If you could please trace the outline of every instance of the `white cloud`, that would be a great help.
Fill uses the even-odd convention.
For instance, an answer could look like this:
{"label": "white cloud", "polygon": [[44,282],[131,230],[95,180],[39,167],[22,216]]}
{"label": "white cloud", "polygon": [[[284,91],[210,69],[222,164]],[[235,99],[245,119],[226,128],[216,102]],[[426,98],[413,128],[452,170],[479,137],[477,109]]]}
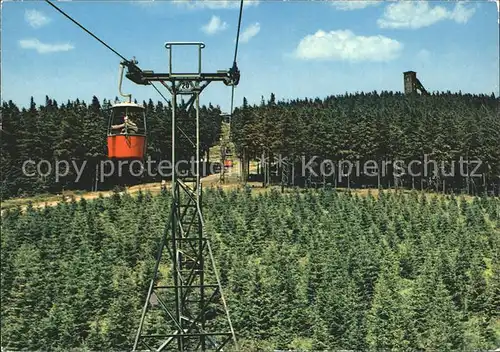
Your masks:
{"label": "white cloud", "polygon": [[458,23],[463,24],[467,23],[468,21],[473,15],[474,14],[476,9],[471,7],[465,7],[464,3],[462,2],[458,2],[450,16],[450,20],[451,19]]}
{"label": "white cloud", "polygon": [[318,30],[315,34],[304,37],[298,45],[295,52],[295,56],[301,59],[310,60],[314,59],[325,60],[339,60],[359,62],[360,61],[388,61],[397,58],[400,54],[403,48],[403,44],[395,40],[380,35],[376,36],[358,36],[349,30],[341,30],[326,32],[322,30]]}
{"label": "white cloud", "polygon": [[347,1],[333,1],[331,4],[337,9],[346,11],[353,10],[363,9],[370,6],[375,6],[379,5],[382,1],[373,1],[353,0],[349,0]]}
{"label": "white cloud", "polygon": [[211,20],[205,25],[201,28],[206,34],[211,35],[224,30],[228,27],[227,23],[222,21],[221,20],[218,16],[212,16]]}
{"label": "white cloud", "polygon": [[475,8],[465,7],[463,3],[458,2],[452,12],[441,5],[431,6],[427,1],[401,1],[387,6],[383,15],[377,22],[380,28],[391,28],[395,29],[404,28],[408,28],[415,29],[432,25],[443,20],[451,20],[462,24],[467,22],[475,12]]}
{"label": "white cloud", "polygon": [[59,44],[49,44],[40,42],[38,39],[25,39],[19,41],[19,45],[24,49],[35,49],[38,53],[42,54],[55,52],[68,51],[74,49],[73,45],[69,43]]}
{"label": "white cloud", "polygon": [[[182,6],[187,6],[188,8],[195,9],[207,8],[210,9],[232,9],[240,7],[240,0],[174,0],[174,4],[175,3]],[[244,0],[243,7],[253,6],[257,6],[261,0]]]}
{"label": "white cloud", "polygon": [[245,43],[255,36],[260,32],[260,25],[258,22],[249,26],[241,33],[240,42]]}
{"label": "white cloud", "polygon": [[36,10],[26,10],[24,16],[25,20],[28,24],[34,28],[39,28],[43,26],[48,24],[51,20],[41,12],[40,12]]}

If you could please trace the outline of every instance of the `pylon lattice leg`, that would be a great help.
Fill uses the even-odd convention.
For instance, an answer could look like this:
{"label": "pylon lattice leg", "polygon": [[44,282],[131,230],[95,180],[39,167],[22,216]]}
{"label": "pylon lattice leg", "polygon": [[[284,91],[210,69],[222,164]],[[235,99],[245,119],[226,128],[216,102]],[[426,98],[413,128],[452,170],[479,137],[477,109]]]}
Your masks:
{"label": "pylon lattice leg", "polygon": [[[176,141],[176,103],[178,94],[191,95],[190,101],[196,106],[196,173],[184,179],[177,178],[176,174],[172,171],[172,203],[169,226],[163,235],[153,274],[148,291],[134,345],[133,350],[178,351],[204,351],[208,350],[219,351],[232,340],[237,348],[236,339],[214,260],[210,242],[204,232],[204,223],[201,208],[200,155],[199,96],[201,92],[211,81],[200,82],[201,73],[184,76],[173,75],[170,81],[171,85],[162,82],[172,95],[172,165],[176,165],[175,145]],[[198,65],[201,69],[201,47]],[[165,248],[169,255],[165,255]]]}

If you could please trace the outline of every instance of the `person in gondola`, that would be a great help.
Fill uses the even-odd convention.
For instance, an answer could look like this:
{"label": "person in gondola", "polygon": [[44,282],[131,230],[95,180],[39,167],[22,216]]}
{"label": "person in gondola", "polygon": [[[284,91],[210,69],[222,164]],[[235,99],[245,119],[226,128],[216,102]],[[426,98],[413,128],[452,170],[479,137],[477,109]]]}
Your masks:
{"label": "person in gondola", "polygon": [[113,125],[110,127],[114,130],[122,128],[121,133],[122,134],[135,134],[138,132],[138,128],[136,124],[126,115],[124,117],[124,123],[117,125]]}

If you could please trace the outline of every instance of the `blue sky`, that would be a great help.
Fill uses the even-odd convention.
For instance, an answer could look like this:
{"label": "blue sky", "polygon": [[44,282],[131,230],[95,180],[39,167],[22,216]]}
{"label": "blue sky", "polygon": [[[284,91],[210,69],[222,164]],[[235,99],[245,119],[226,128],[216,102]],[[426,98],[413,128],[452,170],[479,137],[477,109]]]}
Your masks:
{"label": "blue sky", "polygon": [[[262,95],[267,99],[272,91],[279,100],[301,97],[320,97],[347,92],[382,90],[402,91],[403,87],[403,71],[414,70],[425,87],[431,91],[458,91],[476,93],[499,93],[499,34],[498,5],[493,2],[432,2],[416,1],[382,2],[350,1],[346,2],[262,1],[246,1],[243,14],[241,41],[237,60],[242,76],[235,93],[235,104],[240,105],[244,95],[252,103],[258,103]],[[43,1],[2,2],[2,100],[13,100],[17,105],[26,106],[32,95],[38,104],[44,104],[45,94],[61,103],[78,98],[88,101],[95,95],[100,98],[114,99],[118,94],[118,74],[120,58],[111,52]],[[152,69],[159,72],[168,70],[167,52],[163,44],[168,41],[203,41],[206,45],[203,54],[203,71],[209,73],[232,66],[239,4],[238,0],[192,1],[177,0],[148,2],[116,1],[99,2],[61,1],[56,4],[127,58],[136,57],[142,69]],[[230,89],[222,83],[214,82],[203,92],[201,104],[214,103],[229,111]],[[197,57],[194,50],[185,49],[174,52],[174,71],[195,70]],[[151,87],[137,86],[125,79],[123,91],[132,93],[136,100],[162,100]]]}

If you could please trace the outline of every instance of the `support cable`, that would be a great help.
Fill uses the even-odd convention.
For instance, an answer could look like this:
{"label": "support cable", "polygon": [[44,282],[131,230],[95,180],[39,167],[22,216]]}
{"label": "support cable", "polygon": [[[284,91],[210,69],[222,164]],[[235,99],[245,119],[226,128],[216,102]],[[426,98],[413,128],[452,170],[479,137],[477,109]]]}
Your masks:
{"label": "support cable", "polygon": [[239,40],[241,24],[242,15],[243,5],[243,0],[240,1],[240,6],[238,23],[236,40],[235,49],[234,59],[233,62],[236,63],[237,57]]}
{"label": "support cable", "polygon": [[[176,126],[177,128],[192,145],[193,147],[197,146],[195,144],[187,135],[177,124]],[[153,82],[150,82],[151,85],[164,100],[167,103],[169,103],[169,101],[154,84]],[[172,108],[176,108],[174,107],[172,106]]]}
{"label": "support cable", "polygon": [[45,1],[59,12],[70,20],[90,35],[114,53],[125,61],[130,62],[129,60],[128,60],[107,44],[79,23],[70,16],[68,15],[62,10],[55,5],[50,1],[49,0],[45,0]]}
{"label": "support cable", "polygon": [[[75,20],[60,9],[49,0],[44,0],[51,6],[102,44],[111,51],[122,59],[126,63],[134,66],[138,71],[143,72],[136,64],[135,60],[131,61],[127,59]],[[219,274],[216,267],[211,247],[209,241],[207,241],[208,249],[212,264],[218,286],[220,289],[221,298],[226,312],[232,336],[236,347],[237,345],[236,335],[231,322],[227,305],[225,298],[222,292],[222,286]],[[231,75],[237,72],[239,81],[239,72],[236,64],[241,24],[243,5],[243,0],[241,0],[240,5],[236,42],[233,66],[230,71]],[[198,200],[196,206],[202,229],[204,228],[204,222],[199,201]],[[174,94],[172,124],[175,125],[175,111],[176,103]],[[234,89],[235,85],[233,84],[232,88],[231,103],[231,115],[234,103]],[[168,102],[166,98],[152,82],[149,82],[165,101]],[[173,173],[172,191],[175,193],[175,173]],[[199,114],[199,97],[197,97],[197,111]],[[154,279],[150,284],[149,291],[151,292]],[[134,349],[135,350],[138,340],[138,336],[136,339]],[[197,148],[199,148],[199,140],[197,140]],[[198,178],[197,185],[199,187],[200,182]],[[147,308],[148,302],[146,302],[144,308]],[[197,152],[199,158],[199,149]],[[199,178],[199,169],[197,175]],[[172,149],[172,153],[174,153],[174,149]],[[201,190],[197,189],[197,193]],[[172,141],[174,144],[174,139]]]}
{"label": "support cable", "polygon": [[[235,48],[233,64],[233,68],[235,68],[237,59],[239,41],[241,25],[242,16],[243,8],[243,4],[244,0],[240,0],[240,4],[239,15],[237,31]],[[233,84],[232,89],[231,95],[230,114],[230,123],[232,119],[232,118],[234,103],[234,93],[235,87]]]}
{"label": "support cable", "polygon": [[[71,21],[83,30],[88,34],[98,41],[108,49],[118,56],[127,63],[133,63],[118,52],[105,42],[99,38],[89,30],[82,25],[49,0],[45,0],[46,4],[47,3],[60,13]],[[244,0],[240,0],[240,5],[238,23],[234,56],[233,65],[233,69],[237,68],[236,67],[236,62],[237,58],[242,16]],[[234,85],[232,86],[231,103],[231,110],[230,112],[232,116],[233,111],[234,101]],[[168,101],[152,82],[150,82],[158,93],[162,96],[165,101]],[[134,63],[134,66],[141,72],[143,71]]]}
{"label": "support cable", "polygon": [[[77,21],[67,14],[62,10],[55,5],[49,0],[44,0],[59,12],[78,26],[102,44],[107,48],[126,62],[130,64],[130,60],[128,60],[114,49],[87,29]],[[155,83],[151,82],[150,83],[160,96],[168,103],[168,100],[154,84]],[[187,138],[190,143],[194,146],[193,142],[180,127],[177,126],[181,133]],[[137,69],[142,72],[140,68],[136,66]]]}

